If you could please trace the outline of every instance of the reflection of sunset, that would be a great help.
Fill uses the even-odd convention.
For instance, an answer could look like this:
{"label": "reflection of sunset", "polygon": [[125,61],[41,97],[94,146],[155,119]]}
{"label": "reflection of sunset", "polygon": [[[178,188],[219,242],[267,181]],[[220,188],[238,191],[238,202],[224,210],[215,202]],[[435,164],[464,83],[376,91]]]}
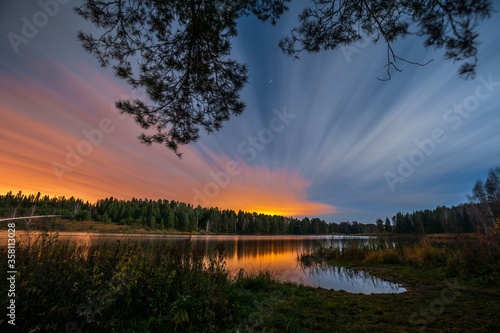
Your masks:
{"label": "reflection of sunset", "polygon": [[[243,268],[243,273],[254,274],[267,270],[275,279],[331,289],[365,293],[384,292],[396,293],[406,291],[397,284],[390,283],[371,276],[367,272],[350,270],[343,267],[336,267],[318,263],[310,265],[301,265],[298,260],[297,254],[316,246],[318,238],[314,236],[214,236],[192,235],[193,246],[199,245],[205,254],[214,255],[218,244],[222,244],[225,249],[226,268],[231,276],[236,276]],[[103,234],[62,232],[57,235],[57,239],[64,242],[69,241],[75,242],[80,251],[70,251],[79,257],[88,258],[87,255],[96,251],[109,254],[116,253],[117,245],[133,244],[138,243],[140,252],[142,247],[164,249],[163,245],[174,246],[180,242],[185,242],[187,236],[177,235]],[[17,242],[20,247],[40,239],[42,233],[18,231]],[[6,244],[7,232],[0,232],[0,241]],[[49,237],[54,241],[56,236],[52,233]]]}
{"label": "reflection of sunset", "polygon": [[[307,197],[311,182],[293,170],[281,169],[249,165],[238,156],[232,158],[222,154],[217,154],[205,147],[182,146],[183,158],[179,159],[172,152],[161,146],[148,147],[139,143],[136,137],[141,131],[132,120],[122,118],[112,107],[114,100],[130,94],[115,82],[90,69],[81,74],[66,67],[47,64],[48,68],[58,79],[54,87],[41,80],[27,80],[0,72],[0,118],[4,124],[0,136],[4,144],[0,145],[0,193],[22,191],[26,194],[40,192],[44,195],[57,196],[61,195],[78,197],[91,201],[112,196],[119,199],[144,198],[176,200],[202,206],[288,216],[315,216],[335,213],[335,207],[328,205],[309,201]],[[84,133],[95,132],[103,119],[109,119],[111,132],[96,136],[98,144],[89,144],[89,139]],[[228,163],[236,164],[240,172],[227,178],[214,179],[214,174],[225,178]],[[74,157],[76,150],[85,146],[89,151]]]}
{"label": "reflection of sunset", "polygon": [[247,271],[252,272],[273,267],[272,270],[280,271],[297,266],[297,254],[301,252],[305,246],[312,246],[316,242],[314,238],[297,240],[292,237],[280,237],[262,238],[244,236],[240,238],[230,238],[218,240],[224,244],[226,252],[226,261],[229,268],[233,270],[243,268]]}
{"label": "reflection of sunset", "polygon": [[297,254],[293,252],[285,252],[283,253],[273,253],[257,254],[253,256],[242,257],[238,257],[238,253],[234,253],[232,257],[228,256],[226,261],[230,269],[236,269],[242,267],[244,267],[245,270],[250,271],[269,268],[272,264],[273,269],[279,269],[291,266],[291,264],[296,265],[297,259]]}

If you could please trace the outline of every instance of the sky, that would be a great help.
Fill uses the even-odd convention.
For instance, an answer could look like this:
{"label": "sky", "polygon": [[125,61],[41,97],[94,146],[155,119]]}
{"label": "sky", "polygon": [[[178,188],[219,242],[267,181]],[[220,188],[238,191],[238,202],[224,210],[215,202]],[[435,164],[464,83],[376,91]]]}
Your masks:
{"label": "sky", "polygon": [[[319,217],[333,222],[352,221],[371,223],[397,213],[464,203],[476,180],[485,178],[489,169],[500,165],[500,57],[499,12],[479,25],[480,42],[477,78],[466,81],[457,75],[459,64],[445,61],[440,50],[424,48],[422,40],[416,37],[403,38],[392,46],[399,56],[415,62],[431,62],[424,67],[400,63],[401,73],[393,73],[390,81],[379,81],[385,74],[386,48],[383,44],[359,43],[347,48],[315,54],[302,54],[300,60],[288,59],[276,46],[296,23],[297,8],[292,8],[274,27],[250,17],[239,20],[239,36],[233,40],[231,57],[249,66],[249,81],[241,95],[247,106],[243,114],[224,123],[221,130],[210,135],[203,133],[197,143],[180,147],[181,159],[163,145],[144,146],[137,138],[141,131],[135,121],[115,111],[114,100],[146,97],[114,76],[110,68],[101,68],[95,58],[83,50],[76,37],[78,30],[95,31],[91,25],[73,13],[80,0],[59,0],[45,15],[42,2],[0,1],[0,193],[17,192],[72,196],[91,201],[111,196],[120,199],[143,198],[177,200],[197,205],[299,217]],[[20,43],[12,43],[13,33],[24,38]]]}

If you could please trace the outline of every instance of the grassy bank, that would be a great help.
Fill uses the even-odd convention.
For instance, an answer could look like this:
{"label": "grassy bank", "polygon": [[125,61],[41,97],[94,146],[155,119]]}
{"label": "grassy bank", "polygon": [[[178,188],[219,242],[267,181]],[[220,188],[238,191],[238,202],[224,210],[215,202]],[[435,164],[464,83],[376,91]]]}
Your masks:
{"label": "grassy bank", "polygon": [[[368,331],[365,327],[371,327],[374,331],[404,332],[495,332],[500,318],[500,245],[498,237],[479,237],[475,235],[471,237],[447,235],[433,235],[429,237],[390,237],[371,240],[347,239],[340,246],[325,242],[310,252],[300,254],[298,259],[304,267],[325,264],[348,267],[352,269],[368,271],[373,275],[388,280],[401,283],[407,288],[408,292],[396,295],[372,295],[363,297],[364,315],[356,316],[362,320],[369,318],[362,328],[356,328],[355,331]],[[349,301],[353,302],[357,297],[353,296]]]}
{"label": "grassy bank", "polygon": [[[431,251],[448,251],[431,247],[423,252],[405,250],[406,244],[396,250],[398,261],[386,262],[391,256],[382,246],[365,249],[359,242],[344,246],[340,254],[324,246],[322,252],[308,254],[301,259],[311,265],[321,260],[334,260],[358,269],[363,268],[375,274],[404,283],[409,293],[366,295],[327,290],[277,282],[272,273],[264,272],[251,276],[241,272],[232,278],[225,267],[224,251],[221,247],[210,259],[204,259],[203,251],[188,240],[178,247],[140,247],[133,243],[116,243],[88,248],[74,243],[59,241],[56,234],[44,234],[30,244],[17,248],[16,258],[17,310],[16,327],[18,332],[354,332],[494,332],[500,319],[498,284],[494,272],[492,280],[482,282],[474,275],[455,273],[437,264],[441,256]],[[8,290],[6,279],[0,281],[2,290]],[[7,256],[6,249],[1,247],[0,256]],[[3,320],[0,328],[3,333],[7,325]],[[7,302],[3,297],[1,305],[5,310]],[[380,258],[373,254],[382,251]],[[6,271],[4,260],[1,270]]]}

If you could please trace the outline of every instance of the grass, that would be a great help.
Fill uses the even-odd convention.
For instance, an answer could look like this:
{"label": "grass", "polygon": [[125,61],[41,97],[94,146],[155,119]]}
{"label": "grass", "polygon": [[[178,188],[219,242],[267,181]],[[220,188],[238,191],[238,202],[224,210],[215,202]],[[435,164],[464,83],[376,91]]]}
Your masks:
{"label": "grass", "polygon": [[[403,283],[410,291],[399,294],[378,294],[366,295],[320,289],[277,281],[272,271],[262,271],[254,275],[241,271],[232,277],[225,266],[224,249],[219,247],[214,255],[206,259],[202,250],[188,240],[178,247],[141,247],[131,242],[89,247],[59,240],[56,233],[44,233],[31,242],[16,249],[17,332],[151,332],[445,332],[496,332],[500,316],[498,277],[498,243],[490,242],[455,247],[434,245],[423,242],[409,242],[394,247],[388,239],[381,243],[345,242],[341,249],[325,245],[301,257],[303,263],[312,265],[321,260],[334,261],[358,269],[363,269],[383,278]],[[6,278],[0,281],[1,290],[8,290]],[[0,256],[6,257],[6,247],[0,247]],[[4,332],[7,325],[4,320],[0,325],[0,330]],[[6,299],[2,297],[1,307],[7,307]],[[0,268],[6,272],[5,259]],[[485,275],[493,278],[484,280]]]}
{"label": "grass", "polygon": [[[88,332],[107,332],[116,331],[145,332],[159,330],[163,327],[172,331],[184,331],[196,327],[208,328],[216,322],[218,327],[225,327],[223,314],[230,309],[225,288],[230,283],[221,248],[212,258],[205,259],[203,249],[195,247],[188,239],[181,247],[159,248],[141,247],[134,243],[116,243],[112,245],[84,247],[73,242],[64,242],[57,239],[57,234],[44,233],[32,242],[18,248],[16,253],[17,283],[17,292],[20,296],[17,328],[24,332],[63,331],[66,325],[74,323]],[[8,289],[6,283],[2,281],[3,287]],[[6,256],[6,251],[3,247],[2,254]],[[205,331],[218,331],[209,329]]]}

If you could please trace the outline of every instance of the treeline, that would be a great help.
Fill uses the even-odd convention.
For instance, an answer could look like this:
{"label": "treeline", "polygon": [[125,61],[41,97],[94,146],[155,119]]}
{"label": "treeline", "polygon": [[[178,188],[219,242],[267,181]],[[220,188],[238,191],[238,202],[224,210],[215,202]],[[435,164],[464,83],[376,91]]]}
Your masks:
{"label": "treeline", "polygon": [[404,214],[400,212],[393,216],[391,222],[387,217],[384,222],[380,219],[376,221],[377,229],[380,232],[389,232],[413,234],[446,233],[462,233],[479,232],[487,234],[491,234],[500,230],[500,167],[494,169],[490,169],[486,181],[478,180],[475,184],[472,190],[472,194],[468,196],[469,203],[450,208],[442,206],[432,210],[424,210]]}
{"label": "treeline", "polygon": [[327,222],[318,218],[297,218],[229,210],[214,208],[196,207],[179,201],[141,199],[121,200],[111,197],[92,203],[75,198],[41,196],[41,193],[25,195],[21,191],[15,195],[11,192],[0,196],[0,217],[26,216],[25,222],[29,228],[30,216],[37,215],[60,215],[65,218],[82,221],[89,220],[158,229],[175,229],[181,231],[201,231],[224,234],[307,235],[377,233],[421,234],[440,233],[462,233],[479,232],[489,234],[500,231],[500,167],[490,170],[485,181],[478,180],[474,186],[468,203],[449,208],[443,206],[404,214],[399,212],[390,219],[378,219],[375,224],[366,224],[355,222]]}
{"label": "treeline", "polygon": [[80,199],[60,197],[50,197],[47,195],[43,196],[39,193],[26,195],[20,191],[15,195],[11,192],[9,192],[5,195],[0,195],[0,217],[8,218],[9,217],[28,217],[36,215],[61,215],[64,217],[83,220],[87,217],[90,219],[90,215],[93,205]]}
{"label": "treeline", "polygon": [[385,223],[380,219],[376,221],[377,228],[379,232],[391,232],[405,234],[423,234],[446,233],[468,233],[478,231],[470,214],[470,204],[466,204],[455,207],[438,207],[432,210],[428,209],[404,214],[399,212],[390,219],[386,218]]}
{"label": "treeline", "polygon": [[20,192],[15,195],[11,192],[0,196],[0,216],[5,217],[25,216],[28,224],[29,216],[40,215],[60,215],[65,218],[82,221],[89,220],[135,226],[140,226],[155,229],[175,229],[181,231],[201,231],[224,234],[253,234],[282,235],[291,234],[300,235],[313,234],[320,235],[338,233],[345,234],[368,233],[377,232],[374,224],[364,224],[356,222],[342,222],[338,224],[333,222],[327,222],[318,218],[310,218],[306,217],[302,219],[281,216],[220,209],[216,208],[193,207],[192,205],[177,201],[140,199],[120,200],[113,197],[99,200],[94,204],[76,198],[54,197],[35,195],[25,195]]}

